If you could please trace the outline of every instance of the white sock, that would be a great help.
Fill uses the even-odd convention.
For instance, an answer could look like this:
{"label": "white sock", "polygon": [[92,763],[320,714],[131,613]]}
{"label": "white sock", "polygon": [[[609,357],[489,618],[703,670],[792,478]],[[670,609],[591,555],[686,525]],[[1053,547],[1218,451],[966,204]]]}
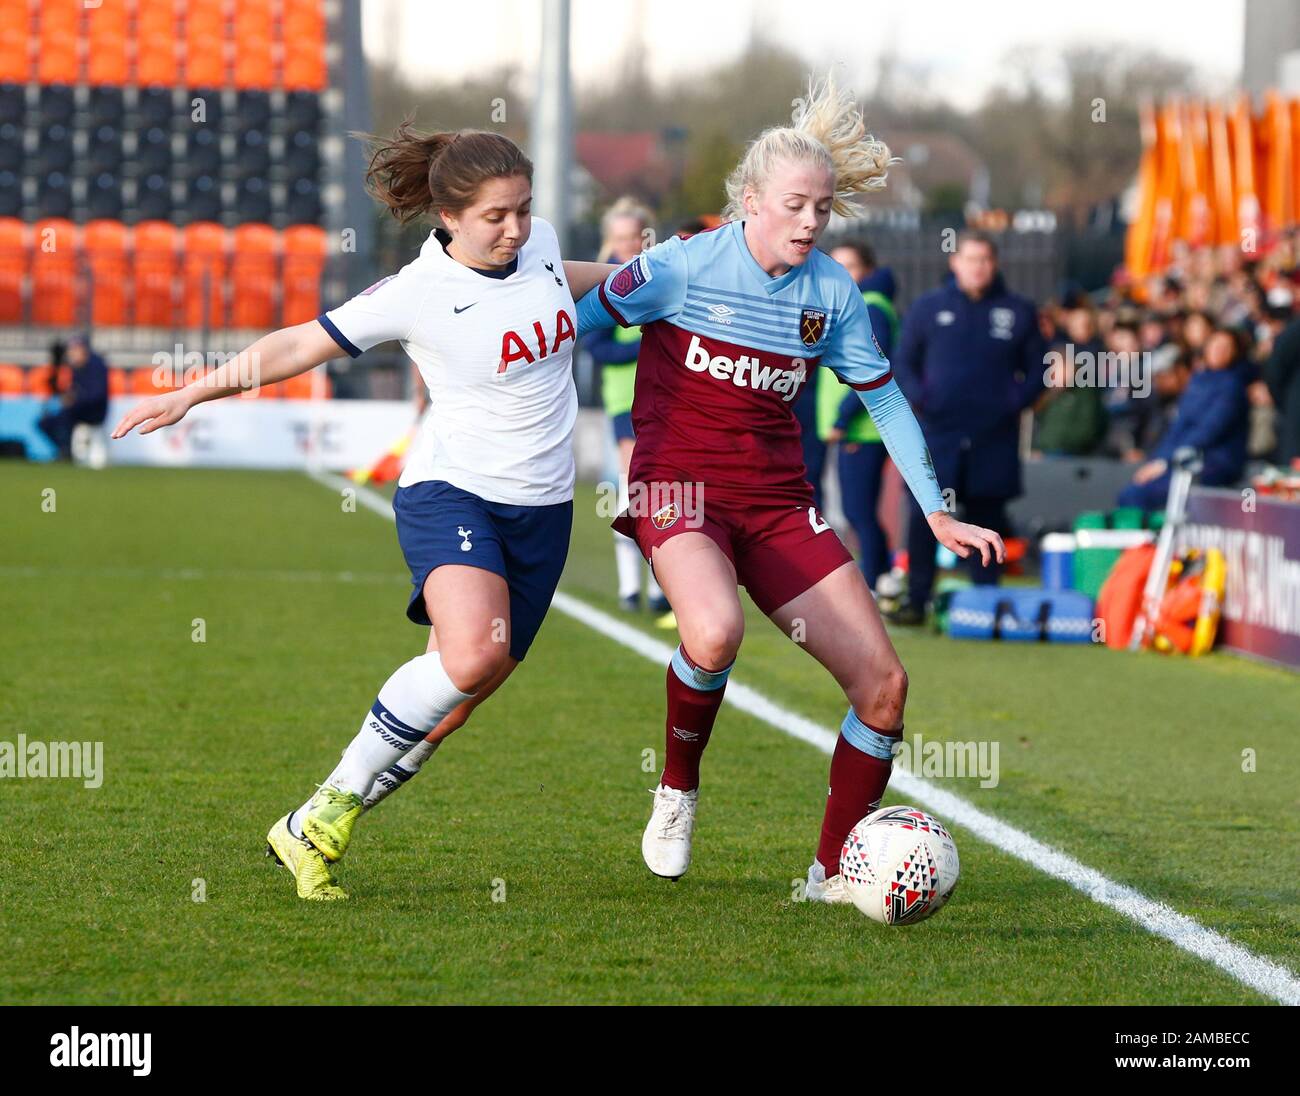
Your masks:
{"label": "white sock", "polygon": [[[381,689],[374,705],[363,721],[361,728],[344,753],[342,760],[324,783],[364,797],[369,793],[376,777],[391,767],[460,704],[474,695],[457,689],[443,670],[438,652],[429,652],[411,660],[396,670]],[[295,832],[294,825],[301,810],[290,821],[291,832]]]}
{"label": "white sock", "polygon": [[614,533],[618,581],[619,597],[623,598],[638,595],[640,591],[640,575],[642,559],[641,554],[635,542],[619,533]]}
{"label": "white sock", "polygon": [[426,739],[415,745],[392,766],[376,776],[369,791],[364,798],[364,809],[369,810],[407,782],[412,777],[418,773],[424,763],[438,748],[441,742],[431,742]]}

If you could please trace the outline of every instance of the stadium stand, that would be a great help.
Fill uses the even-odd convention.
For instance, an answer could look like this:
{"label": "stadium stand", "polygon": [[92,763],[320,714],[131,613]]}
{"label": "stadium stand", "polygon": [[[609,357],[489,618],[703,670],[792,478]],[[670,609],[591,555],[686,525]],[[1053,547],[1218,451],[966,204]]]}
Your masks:
{"label": "stadium stand", "polygon": [[0,350],[7,363],[42,361],[54,327],[110,329],[126,348],[156,338],[157,328],[240,332],[309,319],[320,306],[329,250],[323,223],[330,214],[321,144],[327,121],[338,114],[322,100],[330,85],[328,0],[101,0],[0,0]]}

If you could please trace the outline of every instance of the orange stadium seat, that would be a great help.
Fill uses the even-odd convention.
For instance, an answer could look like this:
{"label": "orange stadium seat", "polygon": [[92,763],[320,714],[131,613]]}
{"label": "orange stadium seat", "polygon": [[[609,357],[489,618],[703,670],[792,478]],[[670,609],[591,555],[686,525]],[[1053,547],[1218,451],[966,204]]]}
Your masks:
{"label": "orange stadium seat", "polygon": [[177,55],[177,41],[173,26],[169,27],[161,24],[146,31],[141,31],[137,39],[135,63],[135,79],[140,86],[172,86],[177,82],[180,72]]}
{"label": "orange stadium seat", "polygon": [[37,79],[43,84],[74,84],[79,81],[80,69],[75,38],[65,46],[38,46]]}
{"label": "orange stadium seat", "polygon": [[70,220],[52,217],[33,224],[33,246],[31,256],[32,296],[32,323],[71,326],[77,319],[76,296],[77,264],[77,228]]}
{"label": "orange stadium seat", "polygon": [[93,326],[121,326],[127,323],[127,303],[129,284],[129,268],[128,255],[129,233],[125,225],[115,219],[90,220],[83,229],[83,247],[90,276],[89,289],[91,308],[91,322]]}
{"label": "orange stadium seat", "polygon": [[282,17],[286,37],[292,32],[296,35],[304,32],[316,35],[323,41],[325,24],[325,18],[321,0],[283,0]]}
{"label": "orange stadium seat", "polygon": [[82,5],[85,10],[85,31],[88,48],[92,48],[98,37],[105,36],[112,38],[127,36],[129,28],[128,8],[135,6],[124,0],[108,0],[95,6],[85,4],[83,0]]}
{"label": "orange stadium seat", "polygon": [[250,42],[264,42],[268,44],[272,41],[274,23],[272,6],[269,0],[235,0],[232,25],[234,38],[241,46]]}
{"label": "orange stadium seat", "polygon": [[283,83],[286,90],[324,90],[327,78],[325,55],[326,29],[324,13],[319,0],[285,0],[282,16],[283,58]]}
{"label": "orange stadium seat", "polygon": [[152,365],[143,365],[130,370],[130,387],[132,394],[140,396],[149,396],[164,392],[172,391],[176,386],[168,381],[160,385],[155,382],[155,374],[156,368]]}
{"label": "orange stadium seat", "polygon": [[49,364],[44,364],[32,367],[26,370],[26,393],[31,396],[45,398],[52,394],[55,375],[53,366]]}
{"label": "orange stadium seat", "polygon": [[186,21],[190,23],[200,23],[212,25],[224,25],[226,17],[227,0],[184,0],[181,6],[184,10]]}
{"label": "orange stadium seat", "polygon": [[135,324],[145,326],[172,326],[175,315],[174,303],[176,267],[177,229],[165,221],[141,221],[134,230]]}
{"label": "orange stadium seat", "polygon": [[175,0],[136,0],[136,24],[138,33],[154,29],[165,28],[171,33],[175,33],[177,17],[177,6]]}
{"label": "orange stadium seat", "polygon": [[309,400],[317,397],[316,385],[321,384],[320,392],[321,398],[328,398],[330,394],[330,389],[327,378],[322,374],[322,380],[318,381],[315,375],[316,371],[312,370],[292,377],[283,382],[283,398],[299,400]]}
{"label": "orange stadium seat", "polygon": [[31,45],[31,6],[27,0],[0,0],[0,82],[11,83],[25,83],[31,78],[32,68]]}
{"label": "orange stadium seat", "polygon": [[24,394],[25,380],[23,367],[12,364],[0,364],[0,397],[9,397],[20,396]]}
{"label": "orange stadium seat", "polygon": [[23,283],[27,273],[28,261],[27,227],[17,218],[0,218],[0,323],[16,323],[22,320]]}
{"label": "orange stadium seat", "polygon": [[286,229],[282,235],[284,251],[283,278],[284,301],[282,322],[286,325],[308,322],[320,314],[320,284],[326,257],[326,235],[324,230],[315,225],[298,225]]}
{"label": "orange stadium seat", "polygon": [[233,284],[232,326],[239,328],[272,328],[275,324],[275,289],[277,274],[277,233],[267,224],[249,223],[237,227],[233,233],[233,261],[238,272]]}
{"label": "orange stadium seat", "polygon": [[208,33],[187,33],[184,43],[184,78],[188,87],[203,88],[224,86],[226,82],[226,42],[224,38]]}
{"label": "orange stadium seat", "polygon": [[0,32],[0,83],[24,84],[31,78],[32,68],[26,34],[12,34],[7,28]]}
{"label": "orange stadium seat", "polygon": [[129,80],[129,65],[126,34],[117,35],[103,32],[90,38],[88,44],[86,79],[90,85],[123,85]]}
{"label": "orange stadium seat", "polygon": [[227,272],[227,231],[219,224],[211,222],[196,222],[187,226],[183,232],[183,321],[186,327],[220,328],[225,326],[226,298],[225,280]]}
{"label": "orange stadium seat", "polygon": [[322,43],[309,40],[301,42],[286,38],[283,60],[283,88],[288,91],[322,91],[327,85],[327,68]]}
{"label": "orange stadium seat", "polygon": [[108,376],[108,391],[110,398],[122,396],[129,393],[127,370],[114,367],[109,369]]}
{"label": "orange stadium seat", "polygon": [[39,29],[36,42],[37,76],[41,83],[75,84],[80,79],[80,50],[79,33],[83,8],[82,0],[42,0],[37,9]]}
{"label": "orange stadium seat", "polygon": [[265,40],[256,40],[246,41],[241,38],[236,38],[238,44],[234,51],[233,80],[235,88],[242,90],[248,89],[271,90],[276,86],[274,61],[271,43]]}
{"label": "orange stadium seat", "polygon": [[86,79],[92,85],[123,85],[130,78],[129,63],[127,6],[124,2],[110,2],[86,8]]}

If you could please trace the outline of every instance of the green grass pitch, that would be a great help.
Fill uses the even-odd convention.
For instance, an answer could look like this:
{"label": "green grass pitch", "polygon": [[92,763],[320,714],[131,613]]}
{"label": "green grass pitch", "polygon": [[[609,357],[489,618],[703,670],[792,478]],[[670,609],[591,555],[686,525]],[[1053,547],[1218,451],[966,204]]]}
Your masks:
{"label": "green grass pitch", "polygon": [[[677,885],[649,876],[638,852],[655,776],[642,770],[643,750],[662,751],[663,670],[555,611],[519,673],[403,790],[362,821],[340,877],[354,895],[349,903],[303,904],[263,852],[265,830],[329,771],[388,672],[423,648],[424,634],[402,617],[408,583],[392,524],[301,475],[7,465],[0,468],[0,739],[103,741],[103,787],[62,779],[0,780],[0,1003],[546,1002],[577,1003],[1262,1003],[1265,998],[1109,909],[956,828],[963,878],[949,907],[921,926],[886,930],[849,909],[792,900],[816,846],[828,758],[731,707],[724,708],[706,760],[693,867]],[[912,681],[908,734],[1000,742],[1000,784],[982,790],[976,778],[942,783],[986,810],[1293,971],[1300,968],[1300,680],[1220,653],[1199,663],[1066,647],[961,644],[922,632],[895,636]],[[845,704],[829,676],[750,607],[736,678],[828,728],[838,726]],[[614,614],[611,534],[582,487],[564,590]]]}

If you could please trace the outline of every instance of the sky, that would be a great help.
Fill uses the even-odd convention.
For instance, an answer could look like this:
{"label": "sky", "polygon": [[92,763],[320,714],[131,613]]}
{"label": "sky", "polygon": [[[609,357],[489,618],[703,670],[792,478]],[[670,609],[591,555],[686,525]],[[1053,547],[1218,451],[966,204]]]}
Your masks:
{"label": "sky", "polygon": [[[1226,90],[1238,80],[1241,64],[1244,0],[1090,0],[1064,5],[1045,0],[908,0],[887,4],[862,0],[571,0],[571,58],[576,86],[615,78],[639,20],[650,78],[659,81],[701,73],[742,51],[755,23],[820,69],[842,62],[849,86],[866,90],[873,82],[879,57],[889,52],[910,70],[927,73],[933,90],[962,110],[977,105],[989,87],[1005,76],[1003,59],[1011,46],[1032,45],[1054,53],[1069,45],[1147,44],[1196,66],[1212,91]],[[540,35],[541,0],[363,0],[364,49],[374,63],[395,63],[414,80],[453,80],[480,70],[520,64],[527,81],[533,78]]]}

